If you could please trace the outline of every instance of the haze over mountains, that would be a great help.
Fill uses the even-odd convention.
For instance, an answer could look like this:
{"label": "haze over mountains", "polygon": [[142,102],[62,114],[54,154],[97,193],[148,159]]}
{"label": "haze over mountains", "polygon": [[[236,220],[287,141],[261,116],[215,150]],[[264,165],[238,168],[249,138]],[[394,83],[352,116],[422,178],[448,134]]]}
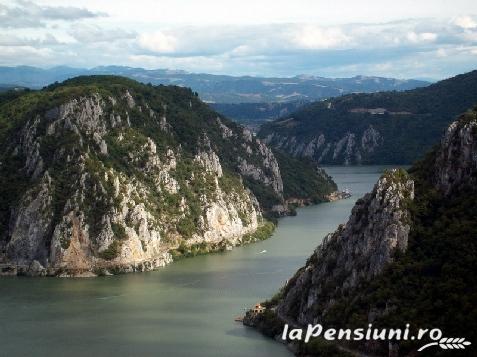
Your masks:
{"label": "haze over mountains", "polygon": [[312,101],[357,92],[371,92],[395,90],[399,91],[411,89],[418,87],[427,86],[429,82],[411,79],[407,80],[390,78],[357,76],[350,78],[328,78],[312,76],[297,76],[289,78],[271,78],[246,76],[238,77],[231,76],[193,73],[177,70],[158,69],[154,70],[117,66],[103,66],[90,69],[74,68],[63,66],[47,69],[25,66],[0,67],[0,84],[5,85],[23,86],[37,89],[57,81],[59,82],[80,75],[121,75],[145,83],[183,86],[192,88],[192,90],[198,92],[202,100],[207,102],[226,103],[251,103],[303,101]]}

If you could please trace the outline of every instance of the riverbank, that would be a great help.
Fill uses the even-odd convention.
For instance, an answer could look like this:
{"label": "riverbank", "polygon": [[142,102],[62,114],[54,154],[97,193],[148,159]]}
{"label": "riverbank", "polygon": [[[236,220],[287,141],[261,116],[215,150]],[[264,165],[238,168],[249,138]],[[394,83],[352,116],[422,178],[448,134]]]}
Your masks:
{"label": "riverbank", "polygon": [[252,329],[233,321],[234,317],[244,315],[247,308],[274,295],[291,275],[300,267],[324,236],[346,220],[356,199],[369,190],[385,167],[331,167],[328,173],[333,176],[340,188],[348,187],[353,193],[352,198],[297,209],[297,216],[281,218],[272,238],[235,248],[229,252],[202,255],[189,259],[183,259],[153,272],[100,277],[93,279],[27,279],[16,277],[3,277],[0,286],[0,319],[9,323],[0,325],[0,344],[5,355],[16,356],[61,357],[66,351],[73,357],[85,355],[111,357],[166,355],[172,357],[191,355],[198,357],[241,357],[260,356],[289,357],[293,354],[284,346]]}

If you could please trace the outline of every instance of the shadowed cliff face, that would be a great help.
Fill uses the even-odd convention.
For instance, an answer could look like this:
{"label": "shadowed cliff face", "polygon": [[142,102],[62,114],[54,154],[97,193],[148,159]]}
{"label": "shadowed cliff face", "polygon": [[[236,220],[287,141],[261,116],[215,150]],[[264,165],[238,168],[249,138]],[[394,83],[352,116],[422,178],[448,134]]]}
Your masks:
{"label": "shadowed cliff face", "polygon": [[283,300],[279,304],[277,310],[282,316],[287,316],[301,324],[316,323],[333,305],[336,299],[346,294],[363,281],[369,281],[382,272],[386,265],[393,261],[393,252],[398,251],[403,252],[407,249],[410,224],[409,202],[414,198],[414,191],[413,182],[404,170],[393,170],[384,174],[371,192],[358,201],[353,209],[349,220],[346,224],[342,225],[333,233],[328,235],[308,260],[306,265],[295,275],[285,287]]}
{"label": "shadowed cliff face", "polygon": [[449,127],[436,154],[434,168],[434,176],[433,181],[438,189],[448,195],[452,193],[452,190],[464,184],[472,185],[476,185],[476,178],[474,174],[477,170],[477,123],[475,119],[475,111],[465,114],[460,121],[453,122]]}
{"label": "shadowed cliff face", "polygon": [[261,198],[244,185],[243,178],[255,183],[254,189],[268,190],[270,196],[286,210],[281,172],[273,152],[245,129],[215,114],[189,90],[177,88],[155,88],[120,78],[108,77],[79,79],[23,96],[0,107],[6,130],[2,132],[2,160],[1,243],[3,263],[18,265],[15,269],[33,274],[60,274],[71,275],[89,272],[104,273],[153,269],[171,262],[173,255],[187,255],[225,249],[254,240],[254,234],[265,227]]}
{"label": "shadowed cliff face", "polygon": [[[263,315],[248,313],[244,323],[254,326],[272,336],[279,333],[284,323],[302,325],[318,323],[342,328],[363,327],[370,323],[377,327],[398,328],[410,322],[414,328],[439,328],[448,336],[461,336],[471,340],[475,338],[477,309],[474,302],[476,291],[475,265],[477,225],[477,109],[466,113],[450,125],[440,144],[421,161],[416,163],[409,171],[393,170],[385,173],[379,180],[371,193],[358,200],[347,223],[325,238],[306,263],[272,300],[265,303],[269,310]],[[386,342],[357,342],[347,347],[376,355],[411,356],[422,344],[408,341],[391,345]],[[310,346],[297,346],[297,354],[323,353],[322,349],[313,352]]]}

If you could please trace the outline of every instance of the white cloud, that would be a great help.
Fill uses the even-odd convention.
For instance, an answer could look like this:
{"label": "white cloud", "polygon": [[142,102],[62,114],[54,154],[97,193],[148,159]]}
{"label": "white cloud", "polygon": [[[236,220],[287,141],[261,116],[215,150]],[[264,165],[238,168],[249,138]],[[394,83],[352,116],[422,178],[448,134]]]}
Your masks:
{"label": "white cloud", "polygon": [[[477,16],[477,1],[453,0],[452,5],[429,6],[436,0],[403,0],[399,2],[384,0],[355,1],[335,0],[331,2],[323,0],[260,0],[225,1],[213,0],[111,0],[107,1],[87,0],[0,0],[0,63],[22,64],[88,66],[118,64],[152,68],[163,67],[215,73],[269,75],[293,75],[301,73],[320,75],[342,75],[369,74],[373,71],[382,75],[414,76],[418,71],[416,64],[430,64],[424,68],[430,73],[435,69],[436,76],[445,72],[444,63],[453,63],[447,71],[457,73],[475,62],[475,47],[477,43]],[[40,51],[38,56],[31,52],[29,58],[26,54],[32,48]],[[109,16],[98,18],[107,12]]]}
{"label": "white cloud", "polygon": [[293,0],[240,0],[134,0],[34,0],[35,3],[52,6],[62,6],[66,3],[72,6],[85,7],[96,12],[106,12],[122,23],[136,21],[136,25],[146,24],[179,25],[177,26],[192,25],[208,26],[215,25],[244,25],[298,23],[314,23],[323,26],[351,23],[382,23],[411,18],[437,18],[442,19],[460,16],[464,14],[477,14],[477,2],[473,0],[454,0],[450,1],[440,0],[353,0]]}
{"label": "white cloud", "polygon": [[10,66],[14,65],[18,65],[18,58],[23,58],[22,65],[37,65],[39,60],[42,61],[49,61],[55,58],[54,51],[47,48],[43,48],[39,49],[31,46],[1,46],[0,49],[2,55],[0,57],[0,65],[6,65]]}
{"label": "white cloud", "polygon": [[460,16],[456,18],[453,20],[454,24],[464,29],[473,29],[477,28],[477,22],[470,16]]}
{"label": "white cloud", "polygon": [[437,49],[436,53],[437,57],[443,58],[448,56],[448,55],[447,51],[443,48],[438,48],[440,49]]}
{"label": "white cloud", "polygon": [[152,33],[145,33],[139,36],[139,45],[143,48],[153,52],[160,53],[173,53],[176,49],[177,43],[177,39],[173,36],[165,33],[161,31],[157,31]]}
{"label": "white cloud", "polygon": [[3,0],[0,4],[0,28],[27,28],[44,27],[50,21],[56,21],[60,20],[65,21],[73,21],[83,19],[93,18],[107,15],[104,13],[93,12],[85,8],[81,8],[72,6],[56,6],[38,5],[32,1],[21,0],[8,1],[6,6]]}
{"label": "white cloud", "polygon": [[417,33],[412,31],[407,34],[407,38],[410,42],[414,43],[431,42],[435,41],[437,39],[438,35],[434,33],[430,32]]}
{"label": "white cloud", "polygon": [[67,33],[77,41],[84,43],[105,42],[109,42],[118,40],[131,39],[136,38],[137,34],[133,31],[128,31],[118,28],[111,28],[113,29],[104,28],[91,24],[75,24]]}
{"label": "white cloud", "polygon": [[247,56],[251,55],[255,53],[255,51],[251,46],[247,45],[239,45],[231,50],[229,53],[229,55],[234,56]]}
{"label": "white cloud", "polygon": [[350,37],[344,34],[342,28],[334,27],[327,28],[314,25],[304,25],[299,28],[293,36],[292,41],[298,48],[311,49],[321,49],[341,47],[347,44],[351,39]]}
{"label": "white cloud", "polygon": [[38,37],[31,38],[27,37],[19,36],[13,33],[7,32],[0,34],[0,46],[31,46],[35,47],[46,46],[53,46],[62,44],[62,42],[58,41],[55,36],[48,33],[42,36]]}
{"label": "white cloud", "polygon": [[184,69],[195,72],[204,72],[205,70],[213,72],[220,72],[226,67],[224,64],[224,58],[221,56],[207,56],[185,57],[174,57],[174,58],[163,56],[139,55],[134,55],[127,57],[132,64],[146,68],[152,69],[159,68]]}

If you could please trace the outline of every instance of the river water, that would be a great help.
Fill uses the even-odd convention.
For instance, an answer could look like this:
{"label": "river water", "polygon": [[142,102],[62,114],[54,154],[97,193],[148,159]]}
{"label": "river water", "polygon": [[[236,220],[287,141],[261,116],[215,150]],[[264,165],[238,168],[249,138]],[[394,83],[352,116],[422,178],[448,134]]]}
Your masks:
{"label": "river water", "polygon": [[386,166],[363,166],[359,167],[325,167],[341,189],[348,188],[354,193],[351,199],[299,209],[296,217],[282,218],[274,235],[268,240],[235,249],[231,252],[201,256],[180,261],[154,272],[85,279],[35,278],[0,278],[0,356],[163,356],[167,357],[184,356],[224,357],[247,356],[291,356],[285,347],[234,321],[234,317],[242,315],[247,307],[271,297],[304,262],[327,233],[331,232],[341,223],[345,222],[356,199],[370,190]]}

